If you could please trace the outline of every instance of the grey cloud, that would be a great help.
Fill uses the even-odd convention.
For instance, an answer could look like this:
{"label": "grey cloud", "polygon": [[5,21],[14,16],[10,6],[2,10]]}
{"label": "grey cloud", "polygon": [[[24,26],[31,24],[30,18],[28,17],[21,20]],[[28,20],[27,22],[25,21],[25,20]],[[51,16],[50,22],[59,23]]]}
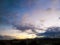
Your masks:
{"label": "grey cloud", "polygon": [[17,30],[19,30],[23,31],[31,29],[33,32],[38,33],[34,30],[39,29],[37,28],[32,25],[28,25],[30,24],[26,25],[12,25],[15,26]]}
{"label": "grey cloud", "polygon": [[45,36],[47,38],[60,38],[60,27],[49,27],[47,28],[45,33],[38,33],[37,36]]}

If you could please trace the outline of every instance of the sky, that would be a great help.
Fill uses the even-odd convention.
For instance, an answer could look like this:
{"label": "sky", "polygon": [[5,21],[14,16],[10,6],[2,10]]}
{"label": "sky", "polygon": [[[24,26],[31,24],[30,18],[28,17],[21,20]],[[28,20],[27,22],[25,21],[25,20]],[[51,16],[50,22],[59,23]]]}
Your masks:
{"label": "sky", "polygon": [[60,0],[0,0],[0,35],[6,36],[10,36],[14,38],[21,39],[26,39],[27,37],[30,38],[34,38],[38,36],[35,34],[42,33],[46,32],[46,30],[47,28],[52,26],[56,26],[60,27],[60,2],[59,4]]}

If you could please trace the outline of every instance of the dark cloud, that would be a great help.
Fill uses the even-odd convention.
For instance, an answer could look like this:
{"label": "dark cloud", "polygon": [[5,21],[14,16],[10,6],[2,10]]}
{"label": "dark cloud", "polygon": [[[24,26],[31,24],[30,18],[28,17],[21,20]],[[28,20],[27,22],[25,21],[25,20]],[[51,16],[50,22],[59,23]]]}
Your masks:
{"label": "dark cloud", "polygon": [[16,27],[17,30],[19,30],[23,31],[31,29],[33,32],[37,33],[36,30],[36,29],[39,30],[41,29],[34,26],[35,25],[31,25],[27,24],[29,25],[14,25],[12,26]]}
{"label": "dark cloud", "polygon": [[45,33],[39,34],[36,35],[40,36],[45,36],[47,38],[60,38],[60,27],[51,27],[47,28]]}
{"label": "dark cloud", "polygon": [[7,36],[3,35],[5,36],[0,35],[0,40],[9,40],[16,39],[11,36]]}
{"label": "dark cloud", "polygon": [[60,32],[60,27],[54,26],[56,27],[49,27],[47,30],[47,32]]}

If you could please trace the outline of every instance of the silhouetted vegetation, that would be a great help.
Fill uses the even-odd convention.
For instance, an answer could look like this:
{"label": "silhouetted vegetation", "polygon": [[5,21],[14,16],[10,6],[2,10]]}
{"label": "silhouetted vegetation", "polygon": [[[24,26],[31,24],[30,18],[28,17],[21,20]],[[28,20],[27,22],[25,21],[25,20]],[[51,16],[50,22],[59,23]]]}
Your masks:
{"label": "silhouetted vegetation", "polygon": [[0,40],[0,45],[59,45],[60,43],[60,39],[55,39],[57,38],[51,39],[53,38],[37,38],[33,39],[29,39],[21,40],[16,39],[12,40]]}

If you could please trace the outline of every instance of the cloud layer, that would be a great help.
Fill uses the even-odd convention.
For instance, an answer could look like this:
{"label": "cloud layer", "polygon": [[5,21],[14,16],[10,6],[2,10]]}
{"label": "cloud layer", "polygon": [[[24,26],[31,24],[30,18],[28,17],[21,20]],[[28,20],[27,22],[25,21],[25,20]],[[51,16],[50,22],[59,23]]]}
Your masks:
{"label": "cloud layer", "polygon": [[[22,32],[21,30],[17,30],[16,28],[11,25],[4,25],[2,26],[1,24],[0,28],[1,32],[0,30],[0,35],[4,37],[4,36],[8,36],[9,37],[10,35],[11,39],[25,39],[30,38],[34,38],[38,35],[34,35],[36,34],[31,31],[26,31]],[[8,37],[4,38],[7,39],[7,38]],[[6,28],[6,26],[7,26],[7,27]],[[31,33],[31,34],[30,35],[30,33]]]}
{"label": "cloud layer", "polygon": [[[9,1],[5,2],[7,1],[3,2],[2,0],[3,4],[1,2],[2,7],[1,5],[1,12],[0,10],[1,15],[0,13],[1,17],[0,15],[1,19],[1,22],[0,20],[1,24],[2,24],[4,25],[0,25],[0,35],[7,35],[17,38],[23,38],[21,37],[25,38],[29,37],[30,38],[35,38],[31,36],[35,35],[34,36],[36,37],[37,36],[36,33],[42,33],[46,32],[46,29],[51,26],[60,26],[60,18],[59,20],[60,15],[60,11],[59,8],[60,10],[59,4],[59,0],[25,0],[27,1],[23,0],[25,1],[13,0],[14,1],[11,0],[11,2]],[[8,2],[10,3],[7,3]]]}

